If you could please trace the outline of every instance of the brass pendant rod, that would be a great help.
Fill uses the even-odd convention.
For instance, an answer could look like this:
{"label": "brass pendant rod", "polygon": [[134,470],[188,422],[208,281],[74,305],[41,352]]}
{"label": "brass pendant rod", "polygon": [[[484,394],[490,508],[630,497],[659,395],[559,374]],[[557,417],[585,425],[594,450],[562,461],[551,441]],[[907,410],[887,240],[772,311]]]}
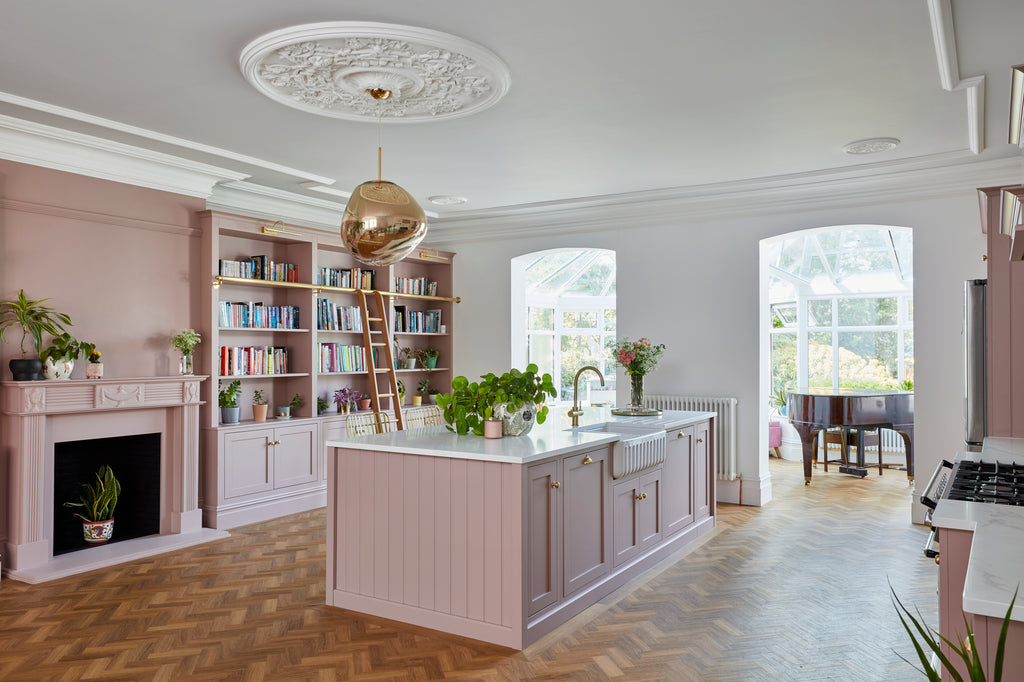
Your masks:
{"label": "brass pendant rod", "polygon": [[382,164],[382,149],[379,145],[378,150],[378,183],[382,182],[382,170],[381,172]]}

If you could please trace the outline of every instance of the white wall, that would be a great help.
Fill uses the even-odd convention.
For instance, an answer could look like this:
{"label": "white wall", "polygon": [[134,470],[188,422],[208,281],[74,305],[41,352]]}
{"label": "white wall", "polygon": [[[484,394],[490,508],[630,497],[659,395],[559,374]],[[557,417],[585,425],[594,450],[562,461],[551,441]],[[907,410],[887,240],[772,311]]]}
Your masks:
{"label": "white wall", "polygon": [[[830,191],[828,197],[811,201],[808,195],[794,195],[761,209],[768,202],[744,201],[750,212],[731,211],[718,217],[708,205],[697,204],[692,214],[669,201],[664,208],[607,206],[476,221],[448,221],[433,236],[458,254],[456,261],[456,290],[463,299],[456,312],[457,373],[473,377],[510,366],[510,259],[523,253],[565,246],[602,247],[617,251],[618,335],[645,336],[668,345],[665,357],[647,381],[648,392],[728,396],[739,398],[739,467],[743,478],[742,503],[762,504],[771,498],[767,459],[767,391],[760,388],[759,345],[759,240],[792,231],[832,225],[867,224],[908,226],[914,229],[915,317],[915,434],[917,474],[923,487],[939,458],[953,456],[961,439],[962,357],[960,330],[963,279],[985,277],[985,237],[981,234],[975,187],[991,184],[995,174],[1010,183],[1017,168],[981,173],[979,164],[973,173],[944,179],[943,187],[918,185],[912,192],[893,193],[891,177],[885,197],[858,189],[858,197]],[[736,501],[740,487],[721,485],[719,500]],[[506,238],[495,237],[503,228],[514,234]],[[620,402],[628,384],[621,379]]]}

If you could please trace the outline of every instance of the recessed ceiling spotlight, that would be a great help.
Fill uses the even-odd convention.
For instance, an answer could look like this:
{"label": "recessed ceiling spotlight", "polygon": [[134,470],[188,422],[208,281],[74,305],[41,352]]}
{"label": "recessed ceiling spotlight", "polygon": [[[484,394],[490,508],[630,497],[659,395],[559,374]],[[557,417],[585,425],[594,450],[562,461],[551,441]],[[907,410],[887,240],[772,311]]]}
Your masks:
{"label": "recessed ceiling spotlight", "polygon": [[896,138],[886,137],[878,137],[859,140],[846,144],[843,148],[844,152],[851,155],[858,155],[878,153],[891,150],[900,144],[900,140]]}
{"label": "recessed ceiling spotlight", "polygon": [[436,195],[428,197],[429,201],[434,204],[444,206],[452,206],[467,203],[468,199],[466,197],[447,195]]}

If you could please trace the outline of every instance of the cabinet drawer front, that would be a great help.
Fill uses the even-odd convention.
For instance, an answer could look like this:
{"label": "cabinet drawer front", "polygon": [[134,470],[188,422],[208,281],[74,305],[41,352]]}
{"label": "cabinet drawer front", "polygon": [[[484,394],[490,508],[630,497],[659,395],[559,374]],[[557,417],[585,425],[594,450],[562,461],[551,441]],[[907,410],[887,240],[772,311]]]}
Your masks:
{"label": "cabinet drawer front", "polygon": [[273,446],[271,445],[273,430],[263,429],[258,431],[234,433],[226,436],[223,456],[224,462],[224,498],[230,498],[267,491],[273,489]]}

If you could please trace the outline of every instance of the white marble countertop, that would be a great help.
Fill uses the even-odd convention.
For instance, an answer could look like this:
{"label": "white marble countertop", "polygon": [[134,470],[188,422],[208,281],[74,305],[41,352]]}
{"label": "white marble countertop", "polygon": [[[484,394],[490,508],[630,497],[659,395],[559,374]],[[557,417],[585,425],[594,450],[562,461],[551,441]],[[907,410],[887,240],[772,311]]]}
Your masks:
{"label": "white marble countertop", "polygon": [[[932,516],[932,527],[974,531],[963,596],[963,608],[965,612],[1003,619],[1014,592],[1019,585],[1024,587],[1024,507],[940,499]],[[1024,439],[1004,438],[986,438],[981,453],[959,453],[956,459],[1024,463]],[[1022,590],[1011,614],[1013,620],[1024,621],[1024,590]]]}
{"label": "white marble countertop", "polygon": [[[576,451],[582,448],[615,442],[622,436],[615,433],[572,430],[566,408],[550,409],[544,424],[535,424],[531,431],[524,436],[489,439],[471,434],[460,436],[449,431],[443,426],[429,427],[329,441],[325,445],[332,447],[446,457],[521,464]],[[579,421],[581,426],[610,422],[647,426],[668,430],[696,423],[715,416],[715,412],[665,411],[661,416],[643,417],[625,417],[612,415],[608,407],[586,407]]]}

